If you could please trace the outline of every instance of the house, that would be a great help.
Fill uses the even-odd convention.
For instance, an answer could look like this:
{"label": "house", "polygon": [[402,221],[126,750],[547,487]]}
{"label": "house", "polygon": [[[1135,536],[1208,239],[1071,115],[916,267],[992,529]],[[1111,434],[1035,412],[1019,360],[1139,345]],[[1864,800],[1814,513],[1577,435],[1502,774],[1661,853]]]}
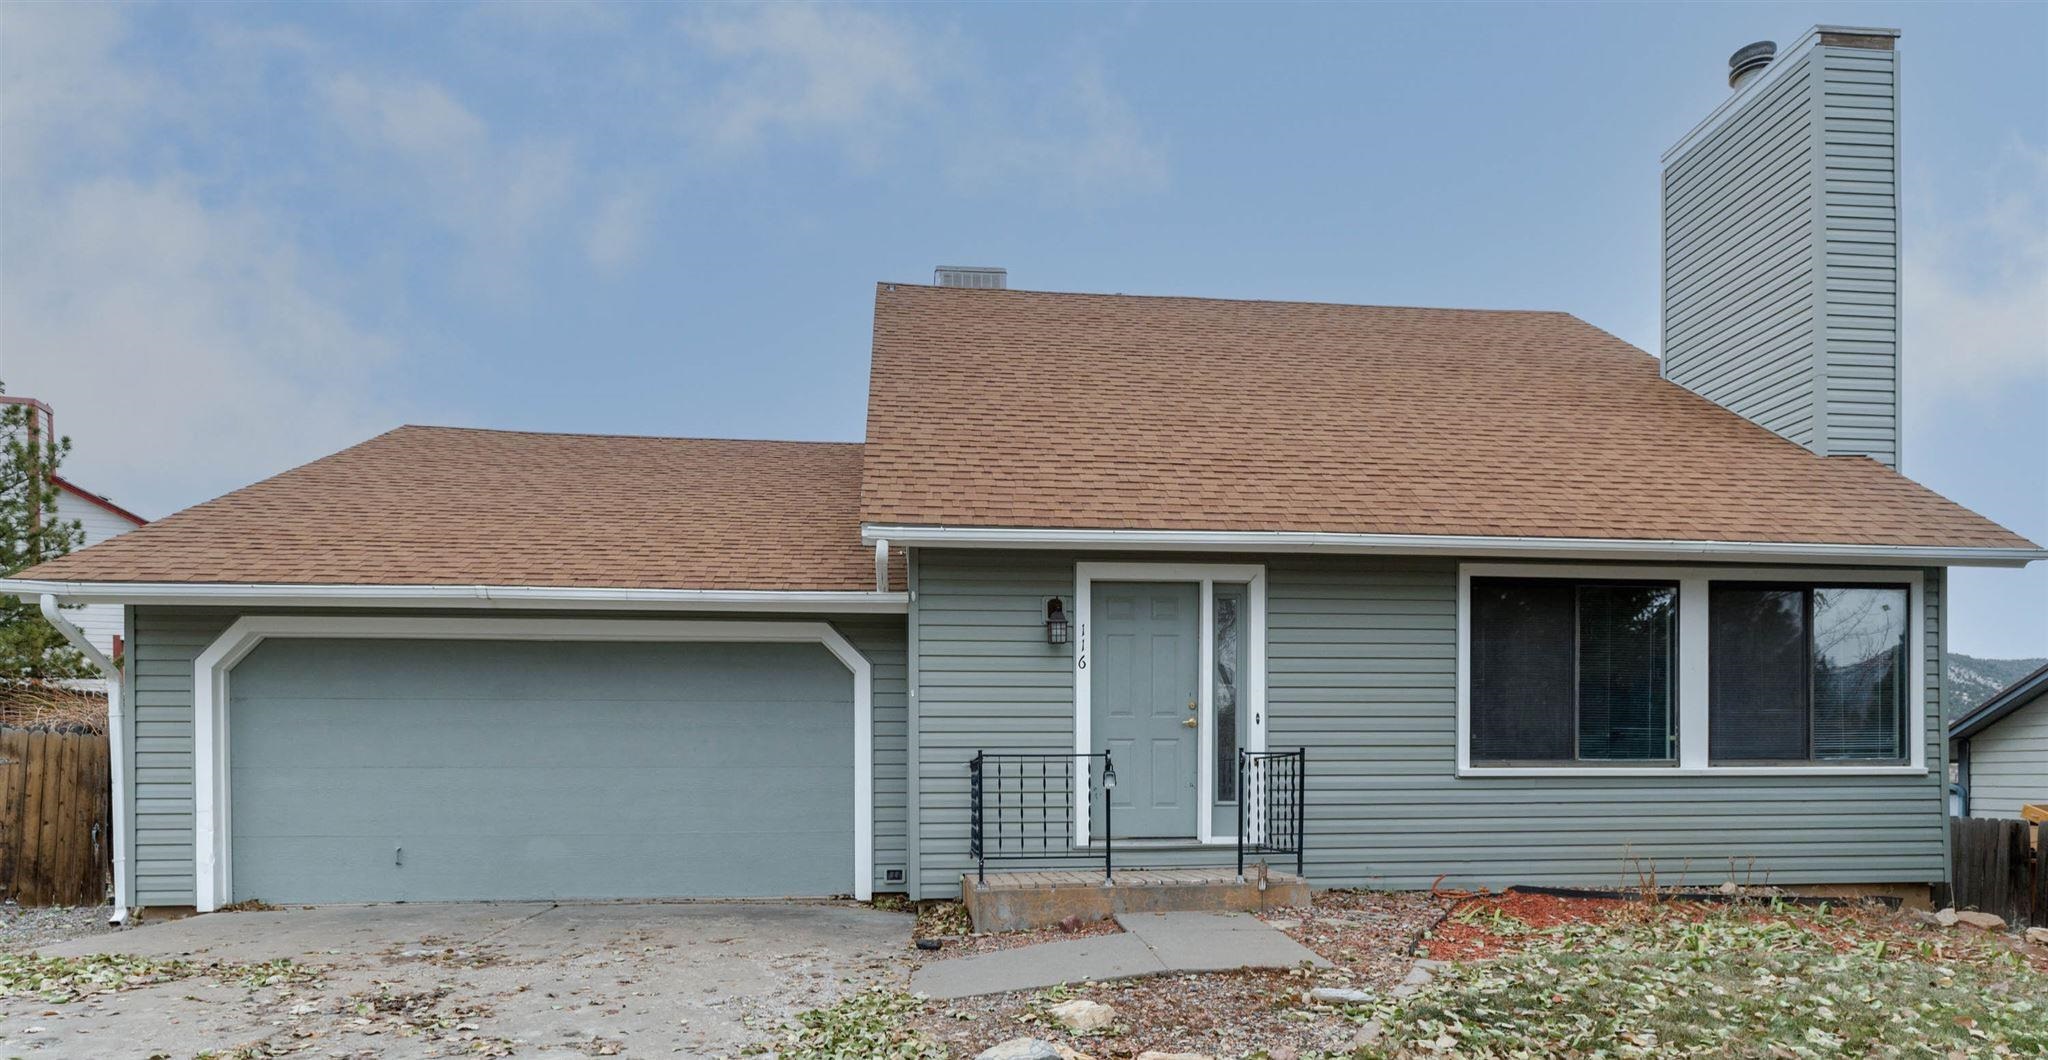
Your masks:
{"label": "house", "polygon": [[1926,886],[1946,874],[1941,711],[1948,567],[2026,565],[2048,552],[1898,474],[1893,33],[1818,27],[1780,57],[1745,48],[1732,97],[1667,155],[1663,361],[1566,314],[1009,291],[980,270],[953,284],[876,286],[866,440],[860,445],[400,429],[19,575],[6,591],[123,607],[131,646],[116,734],[119,906],[427,899],[903,893],[945,898],[992,852],[1024,867],[1112,857],[1123,865],[1207,867],[1294,849],[1319,886],[1610,885],[1653,862],[1663,880]]}
{"label": "house", "polygon": [[[82,532],[80,547],[88,547],[144,525],[147,520],[115,503],[105,496],[91,492],[60,476],[52,475],[51,479],[58,492],[52,515],[59,520],[79,522]],[[83,630],[97,648],[109,654],[117,653],[116,640],[122,633],[123,618],[119,605],[91,604],[66,612],[67,618]]]}
{"label": "house", "polygon": [[2048,666],[2043,666],[2003,689],[1969,713],[1955,719],[1949,727],[1950,751],[1958,770],[1961,815],[2022,820],[2022,807],[2029,805],[2048,807]]}

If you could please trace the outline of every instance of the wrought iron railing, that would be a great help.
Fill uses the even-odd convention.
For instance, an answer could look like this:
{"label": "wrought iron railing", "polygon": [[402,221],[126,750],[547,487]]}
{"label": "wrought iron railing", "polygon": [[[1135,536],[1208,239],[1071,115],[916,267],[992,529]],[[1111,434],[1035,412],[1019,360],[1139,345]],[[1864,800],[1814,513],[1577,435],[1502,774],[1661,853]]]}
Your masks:
{"label": "wrought iron railing", "polygon": [[1305,748],[1292,751],[1238,752],[1238,813],[1237,874],[1242,879],[1247,856],[1294,856],[1297,876],[1304,875],[1306,765]]}
{"label": "wrought iron railing", "polygon": [[[1100,860],[1105,880],[1113,877],[1112,810],[1104,782],[1113,788],[1114,768],[1108,753],[977,753],[970,763],[970,855],[976,860],[978,880],[985,882],[987,864],[992,861]],[[1099,814],[1102,840],[1099,849],[1089,846],[1077,832],[1077,792],[1088,800],[1090,818]]]}

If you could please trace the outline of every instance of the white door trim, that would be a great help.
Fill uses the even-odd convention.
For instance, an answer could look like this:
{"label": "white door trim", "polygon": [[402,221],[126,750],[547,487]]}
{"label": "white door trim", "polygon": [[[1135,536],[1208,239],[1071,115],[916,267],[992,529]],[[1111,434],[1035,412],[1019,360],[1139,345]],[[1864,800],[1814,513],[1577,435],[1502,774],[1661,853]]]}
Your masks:
{"label": "white door trim", "polygon": [[[1088,670],[1092,648],[1092,584],[1096,581],[1185,582],[1199,585],[1199,705],[1197,841],[1204,844],[1235,844],[1234,834],[1217,834],[1214,817],[1213,591],[1216,582],[1247,584],[1246,664],[1247,750],[1264,751],[1266,744],[1266,577],[1264,565],[1130,562],[1078,562],[1076,566],[1074,687],[1076,754],[1090,754],[1092,739],[1092,693]],[[1081,784],[1075,790],[1075,845],[1090,843],[1088,785]]]}
{"label": "white door trim", "polygon": [[229,680],[233,667],[265,640],[276,638],[433,639],[574,641],[753,642],[819,643],[828,650],[853,674],[854,710],[854,877],[851,892],[862,901],[872,897],[873,837],[872,667],[862,654],[829,624],[818,622],[575,619],[520,619],[463,617],[357,616],[245,616],[236,621],[199,655],[194,665],[195,781],[195,907],[203,913],[218,909],[231,896],[231,814],[228,724]]}

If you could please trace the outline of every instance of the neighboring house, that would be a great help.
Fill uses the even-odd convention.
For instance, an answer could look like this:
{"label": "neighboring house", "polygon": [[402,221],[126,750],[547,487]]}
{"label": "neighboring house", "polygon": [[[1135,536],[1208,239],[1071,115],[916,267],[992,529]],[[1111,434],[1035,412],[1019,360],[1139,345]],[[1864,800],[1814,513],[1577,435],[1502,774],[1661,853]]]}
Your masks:
{"label": "neighboring house", "polygon": [[[117,764],[120,903],[213,908],[229,902],[857,893],[958,894],[980,793],[990,828],[1035,827],[1048,855],[1095,850],[1107,797],[1124,865],[1232,865],[1236,830],[1275,835],[1272,802],[1237,789],[1237,750],[1305,749],[1305,872],[1319,886],[1613,885],[1650,861],[1664,881],[1923,885],[1945,879],[1944,749],[1940,722],[1949,566],[2023,566],[2048,552],[1899,475],[1891,33],[1822,29],[1750,79],[1671,153],[1666,172],[1666,362],[1568,315],[1008,291],[976,271],[960,286],[877,286],[866,444],[725,441],[403,428],[23,574],[4,589],[125,607],[131,646]],[[1074,792],[970,771],[978,753],[1035,753],[1054,776],[1080,755],[1112,755],[1119,783],[1105,795],[1095,759]]]}
{"label": "neighboring house", "polygon": [[2043,666],[1999,692],[1950,726],[1951,752],[1958,766],[1959,811],[1967,816],[2021,819],[2021,807],[2032,804],[2048,807],[2048,666]]}
{"label": "neighboring house", "polygon": [[[79,547],[88,547],[145,525],[147,520],[117,505],[104,496],[90,492],[59,476],[51,476],[58,489],[57,501],[50,515],[59,520],[75,520],[80,523],[83,537]],[[113,654],[117,638],[123,633],[123,615],[119,604],[93,604],[67,611],[66,617],[86,632],[93,643],[104,653]]]}

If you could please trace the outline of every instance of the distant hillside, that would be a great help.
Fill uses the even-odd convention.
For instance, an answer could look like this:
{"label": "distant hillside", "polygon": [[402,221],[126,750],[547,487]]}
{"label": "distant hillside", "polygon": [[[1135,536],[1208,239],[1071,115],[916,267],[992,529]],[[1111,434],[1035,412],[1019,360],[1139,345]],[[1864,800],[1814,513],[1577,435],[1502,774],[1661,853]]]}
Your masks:
{"label": "distant hillside", "polygon": [[1949,701],[1946,716],[1951,720],[1961,716],[1989,697],[2048,662],[2042,658],[2004,659],[1983,659],[1952,652],[1948,656]]}

